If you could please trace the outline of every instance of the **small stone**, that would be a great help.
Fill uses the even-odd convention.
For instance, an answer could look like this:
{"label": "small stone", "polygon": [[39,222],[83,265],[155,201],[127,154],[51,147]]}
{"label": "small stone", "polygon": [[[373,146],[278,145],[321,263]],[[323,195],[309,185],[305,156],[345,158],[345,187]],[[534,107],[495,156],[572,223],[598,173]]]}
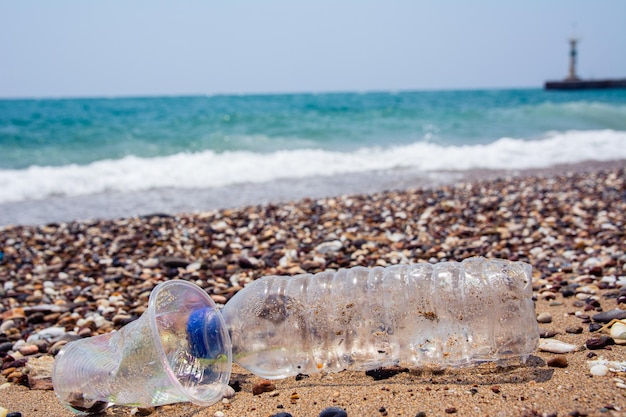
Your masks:
{"label": "small stone", "polygon": [[565,368],[568,366],[568,362],[566,357],[562,355],[559,355],[552,358],[551,358],[547,361],[547,365],[552,367]]}
{"label": "small stone", "polygon": [[445,409],[445,413],[450,414],[456,413],[457,412],[457,408],[453,407],[449,407]]}
{"label": "small stone", "polygon": [[604,376],[608,374],[609,370],[607,366],[602,364],[597,364],[599,365],[595,365],[590,368],[590,373],[595,376]]}
{"label": "small stone", "polygon": [[116,325],[123,326],[129,323],[133,320],[132,316],[124,314],[116,314],[112,319],[113,324]]}
{"label": "small stone", "polygon": [[77,334],[82,338],[86,338],[91,336],[92,334],[92,329],[91,329],[88,327],[84,327],[80,329],[79,330]]}
{"label": "small stone", "polygon": [[558,333],[554,330],[541,330],[540,333],[540,338],[551,338],[557,335]]}
{"label": "small stone", "polygon": [[10,329],[16,326],[15,320],[9,319],[8,320],[4,320],[0,326],[0,333],[5,333]]}
{"label": "small stone", "polygon": [[191,262],[187,260],[182,258],[172,257],[163,257],[159,259],[161,265],[166,268],[186,268]]}
{"label": "small stone", "polygon": [[338,240],[333,240],[335,241],[324,242],[316,246],[315,250],[318,252],[323,254],[335,252],[339,251],[343,246],[342,242]]}
{"label": "small stone", "polygon": [[390,378],[400,373],[404,373],[409,371],[409,369],[404,367],[398,366],[391,366],[387,367],[383,367],[370,370],[365,372],[367,376],[371,377],[375,380],[382,380]]}
{"label": "small stone", "polygon": [[551,323],[552,321],[552,315],[549,313],[545,312],[540,314],[537,316],[537,321],[540,323]]}
{"label": "small stone", "polygon": [[32,355],[39,352],[39,348],[37,345],[31,344],[25,344],[27,345],[23,345],[19,348],[19,352],[23,355],[26,356]]}
{"label": "small stone", "polygon": [[253,395],[259,395],[265,392],[269,392],[273,391],[277,388],[276,387],[271,381],[267,380],[264,380],[254,385],[252,391]]}
{"label": "small stone", "polygon": [[542,351],[554,353],[566,353],[575,351],[577,348],[577,346],[554,339],[541,339],[538,348]]}
{"label": "small stone", "polygon": [[229,385],[226,385],[222,390],[222,396],[227,399],[229,398],[233,398],[235,395],[235,389]]}
{"label": "small stone", "polygon": [[269,417],[293,417],[290,413],[286,412],[279,412],[281,413],[274,414]]}
{"label": "small stone", "polygon": [[603,312],[593,315],[592,318],[594,321],[602,323],[608,323],[614,319],[626,319],[626,310],[616,309],[611,310]]}
{"label": "small stone", "polygon": [[336,407],[329,407],[327,408],[326,408],[320,412],[319,417],[346,417],[348,416],[347,412],[343,409]]}
{"label": "small stone", "polygon": [[621,322],[617,322],[612,325],[612,326],[610,330],[610,335],[615,339],[626,339],[626,324],[625,324]]}
{"label": "small stone", "polygon": [[147,416],[152,414],[155,410],[155,407],[136,407],[131,410],[131,415],[143,416]]}
{"label": "small stone", "polygon": [[565,331],[568,333],[573,334],[579,334],[583,332],[583,327],[579,326],[569,326],[571,327],[566,327]]}
{"label": "small stone", "polygon": [[61,340],[59,341],[54,343],[49,349],[49,353],[55,356],[57,355],[64,345],[68,343],[68,341],[66,340]]}
{"label": "small stone", "polygon": [[599,349],[604,348],[609,345],[614,345],[615,343],[614,339],[608,336],[603,335],[601,336],[592,338],[587,340],[585,344],[586,347],[591,350]]}
{"label": "small stone", "polygon": [[0,353],[8,352],[8,351],[12,349],[13,345],[13,343],[11,342],[3,342],[1,343],[0,344]]}

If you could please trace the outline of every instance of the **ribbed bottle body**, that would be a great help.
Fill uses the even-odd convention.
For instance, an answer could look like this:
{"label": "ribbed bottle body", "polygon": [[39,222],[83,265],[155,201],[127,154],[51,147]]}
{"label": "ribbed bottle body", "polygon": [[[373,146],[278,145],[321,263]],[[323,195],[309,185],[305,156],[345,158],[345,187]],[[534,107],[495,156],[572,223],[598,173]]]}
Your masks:
{"label": "ribbed bottle body", "polygon": [[460,366],[486,361],[525,360],[536,347],[539,337],[532,298],[531,267],[526,263],[471,258],[461,262],[424,263],[371,268],[358,267],[290,277],[270,276],[254,281],[233,297],[222,311],[233,342],[233,356],[236,362],[256,374],[268,378],[281,378],[302,373],[373,369],[381,366],[398,365],[414,368]]}

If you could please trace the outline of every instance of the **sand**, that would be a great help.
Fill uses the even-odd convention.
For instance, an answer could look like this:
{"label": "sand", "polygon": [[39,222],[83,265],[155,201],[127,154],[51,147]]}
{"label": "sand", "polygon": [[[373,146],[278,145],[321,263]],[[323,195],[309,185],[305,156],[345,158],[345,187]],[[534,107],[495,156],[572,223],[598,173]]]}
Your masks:
{"label": "sand", "polygon": [[[604,376],[591,376],[588,361],[601,358],[626,362],[626,345],[611,345],[596,350],[586,349],[585,342],[598,335],[589,331],[590,316],[617,308],[626,309],[621,300],[619,277],[626,275],[626,237],[624,233],[626,207],[625,162],[609,164],[576,165],[563,171],[525,173],[485,180],[427,192],[410,190],[372,196],[350,203],[352,212],[385,199],[391,207],[419,198],[435,197],[430,206],[450,208],[436,215],[426,227],[431,240],[418,247],[412,235],[399,242],[377,240],[376,250],[361,258],[356,256],[347,263],[370,265],[402,261],[402,254],[432,261],[477,255],[518,259],[530,262],[535,269],[536,314],[549,313],[552,322],[539,324],[543,333],[553,333],[551,338],[576,345],[577,350],[560,355],[536,350],[524,366],[501,369],[491,366],[450,369],[438,373],[416,370],[401,372],[382,380],[376,380],[362,372],[349,371],[273,381],[277,390],[253,396],[252,387],[263,380],[241,368],[234,366],[231,381],[241,389],[231,398],[206,408],[186,403],[163,406],[147,411],[153,416],[268,416],[285,411],[294,416],[318,416],[326,407],[338,407],[346,410],[349,416],[436,416],[451,415],[474,416],[565,416],[626,415],[626,373],[610,372]],[[0,406],[28,417],[74,415],[62,407],[51,390],[30,390],[22,385],[3,383],[0,387]],[[459,233],[457,240],[433,239],[459,215],[453,203],[463,197],[476,198],[472,216],[483,214],[488,218],[472,229],[471,233],[487,237],[485,246]],[[268,258],[264,266],[253,271],[225,268],[225,274],[238,273],[242,282],[271,273],[298,272],[298,268],[311,272],[328,267],[344,266],[339,255],[320,265],[305,256],[272,266]],[[345,210],[345,199],[325,199],[316,201],[324,207],[320,222],[327,231],[336,226],[341,217],[328,214]],[[490,213],[502,213],[502,207],[526,218],[534,218],[551,233],[535,226],[527,236],[515,228],[515,217],[489,218]],[[517,189],[519,199],[494,207],[485,190],[497,190],[503,197]],[[208,222],[241,217],[242,211],[229,210],[208,216]],[[16,236],[33,229],[0,229],[0,249],[7,246],[7,235]],[[106,415],[131,416],[141,410],[116,406],[106,410]],[[3,283],[19,271],[5,265],[0,273]],[[292,220],[275,216],[276,227],[294,228]],[[212,289],[216,301],[225,301],[233,294],[226,289],[220,293]],[[566,367],[548,366],[557,355],[565,357]],[[288,207],[312,206],[311,200],[284,204]],[[382,229],[396,230],[397,223],[385,226],[384,219],[377,226]],[[577,294],[565,292],[565,287],[578,283]],[[346,253],[355,253],[358,247],[344,247]],[[365,238],[373,238],[372,229],[361,235]],[[220,279],[217,273],[203,278]],[[313,235],[310,247],[319,243]],[[461,223],[469,226],[468,219],[459,219]],[[356,218],[356,224],[365,224],[364,220]],[[201,217],[186,214],[185,219]],[[416,236],[422,236],[421,231],[414,229]],[[283,246],[289,249],[289,238]],[[160,275],[152,270],[152,278]],[[343,229],[339,234],[352,232]]]}

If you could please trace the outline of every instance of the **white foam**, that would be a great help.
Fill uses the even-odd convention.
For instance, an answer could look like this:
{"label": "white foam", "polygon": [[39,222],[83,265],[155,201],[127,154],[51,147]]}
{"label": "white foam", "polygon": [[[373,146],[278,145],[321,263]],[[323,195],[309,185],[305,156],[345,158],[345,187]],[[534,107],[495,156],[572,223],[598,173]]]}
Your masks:
{"label": "white foam", "polygon": [[365,148],[349,153],[312,149],[279,151],[270,153],[236,152],[217,153],[210,151],[195,153],[182,153],[170,156],[153,158],[126,157],[118,160],[103,160],[85,166],[71,165],[56,167],[33,166],[23,170],[0,170],[0,203],[49,198],[53,196],[74,196],[113,191],[138,191],[163,187],[188,188],[206,188],[241,183],[255,183],[283,179],[400,168],[415,168],[425,171],[447,170],[540,168],[563,163],[572,163],[588,160],[603,160],[626,159],[626,132],[609,130],[554,132],[539,140],[504,138],[485,145],[445,146],[432,143],[418,142],[410,145],[387,148]]}

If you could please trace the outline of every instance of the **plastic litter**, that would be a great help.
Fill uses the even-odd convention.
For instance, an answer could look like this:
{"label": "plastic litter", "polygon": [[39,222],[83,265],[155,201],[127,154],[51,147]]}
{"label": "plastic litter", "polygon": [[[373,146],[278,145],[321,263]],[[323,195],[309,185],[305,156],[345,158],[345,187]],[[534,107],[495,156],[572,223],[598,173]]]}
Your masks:
{"label": "plastic litter", "polygon": [[271,276],[254,281],[233,297],[222,310],[233,344],[233,356],[238,364],[264,378],[273,379],[296,375],[347,370],[369,370],[384,366],[398,365],[413,368],[433,367],[438,368],[466,366],[484,362],[507,363],[525,361],[538,345],[539,333],[532,299],[531,266],[525,263],[471,258],[460,262],[424,263],[371,268],[362,267],[287,277]]}
{"label": "plastic litter", "polygon": [[525,263],[476,257],[459,262],[426,263],[371,268],[360,267],[289,277],[270,276],[254,281],[236,294],[219,313],[204,290],[186,281],[171,281],[158,285],[151,295],[148,310],[141,318],[114,333],[68,343],[56,358],[52,384],[59,399],[73,410],[86,413],[100,411],[110,404],[152,406],[184,401],[207,405],[219,401],[230,376],[231,359],[258,376],[275,379],[303,373],[368,370],[390,365],[413,367],[455,367],[487,362],[507,364],[524,362],[537,347],[539,335],[532,298],[531,267]]}

